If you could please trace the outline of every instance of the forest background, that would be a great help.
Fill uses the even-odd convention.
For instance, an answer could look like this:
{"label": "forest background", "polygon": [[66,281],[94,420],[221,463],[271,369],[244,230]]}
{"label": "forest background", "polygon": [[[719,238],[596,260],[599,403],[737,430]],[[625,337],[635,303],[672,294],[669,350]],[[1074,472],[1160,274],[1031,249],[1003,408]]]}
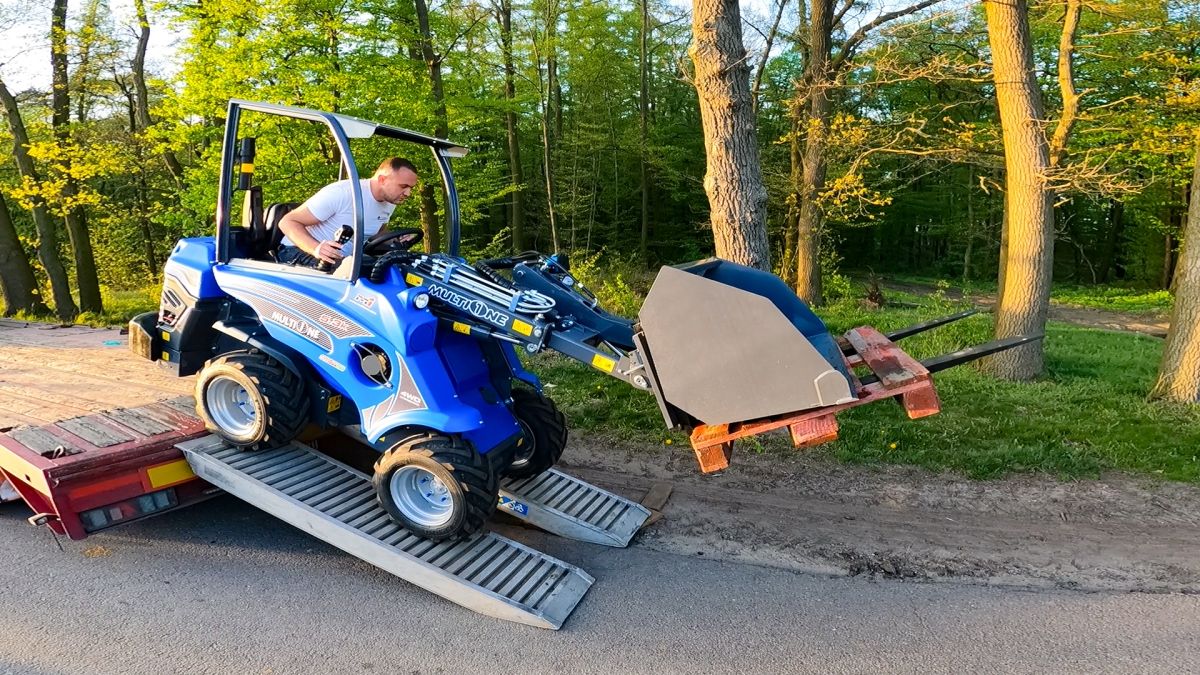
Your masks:
{"label": "forest background", "polygon": [[[58,234],[56,252],[73,277],[90,263],[71,240],[89,236],[98,284],[115,290],[152,285],[177,238],[211,233],[223,114],[229,98],[246,98],[337,111],[450,138],[473,149],[455,168],[464,208],[464,243],[467,250],[563,250],[581,258],[603,249],[606,258],[649,267],[704,257],[713,253],[705,194],[703,134],[686,50],[691,41],[690,8],[666,3],[604,0],[467,1],[294,0],[248,3],[227,1],[135,3],[136,23],[119,23],[104,0],[48,6],[8,3],[0,25],[9,35],[40,21],[65,70],[52,81],[11,93],[28,137],[29,172],[14,162],[0,164],[0,216],[13,222],[24,254],[44,281],[35,211],[42,208]],[[823,214],[819,251],[824,294],[834,298],[849,290],[840,272],[858,270],[995,281],[1003,218],[1003,150],[982,5],[945,1],[881,26],[854,45],[849,41],[881,8],[849,2],[831,24],[833,45],[847,45],[841,70],[827,88],[832,105],[826,143],[827,176],[815,200]],[[1196,73],[1200,9],[1179,0],[1113,0],[1084,3],[1074,35],[1073,87],[1079,104],[1055,186],[1055,280],[1090,284],[1112,282],[1170,289],[1185,219],[1197,114],[1178,99]],[[795,208],[807,131],[805,68],[812,40],[806,1],[778,0],[742,16],[764,179],[772,266],[786,280],[795,280]],[[1050,131],[1064,110],[1058,59],[1067,3],[1033,2],[1028,20]],[[326,146],[290,147],[291,165],[263,177],[268,202],[301,199],[329,178],[313,166],[337,162]],[[178,32],[180,68],[168,77],[147,68],[147,44],[154,30]],[[428,180],[407,217],[436,223],[441,192]],[[80,296],[85,312],[100,308]]]}

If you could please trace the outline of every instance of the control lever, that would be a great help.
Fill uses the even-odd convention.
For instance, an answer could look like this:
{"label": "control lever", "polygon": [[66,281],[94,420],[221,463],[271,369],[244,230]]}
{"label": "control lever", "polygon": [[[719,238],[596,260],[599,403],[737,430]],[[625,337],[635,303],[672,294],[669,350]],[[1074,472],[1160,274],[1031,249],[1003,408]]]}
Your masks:
{"label": "control lever", "polygon": [[[339,247],[348,241],[353,237],[354,231],[349,225],[343,225],[338,234],[336,241]],[[319,271],[329,273],[332,269],[332,264],[322,259],[315,268]]]}

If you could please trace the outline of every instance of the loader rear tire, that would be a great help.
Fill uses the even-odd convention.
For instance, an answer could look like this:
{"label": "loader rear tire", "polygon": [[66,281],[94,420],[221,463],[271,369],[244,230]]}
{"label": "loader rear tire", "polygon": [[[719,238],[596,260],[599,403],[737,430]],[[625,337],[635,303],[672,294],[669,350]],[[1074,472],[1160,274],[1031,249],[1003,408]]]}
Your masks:
{"label": "loader rear tire", "polygon": [[513,400],[512,411],[524,433],[522,444],[518,447],[513,461],[503,475],[509,478],[528,478],[540,474],[555,465],[561,457],[567,441],[567,429],[565,416],[559,411],[552,400],[537,392],[525,389],[514,389],[512,393]]}
{"label": "loader rear tire", "polygon": [[496,509],[498,498],[499,482],[487,459],[474,450],[470,444],[458,438],[429,433],[408,438],[395,444],[376,461],[373,483],[378,501],[392,519],[416,535],[433,540],[462,539],[482,530]]}
{"label": "loader rear tire", "polygon": [[264,450],[279,447],[292,441],[307,424],[309,401],[304,384],[296,373],[278,361],[257,350],[228,352],[206,363],[198,376],[195,388],[196,411],[207,429],[230,444],[245,450]]}

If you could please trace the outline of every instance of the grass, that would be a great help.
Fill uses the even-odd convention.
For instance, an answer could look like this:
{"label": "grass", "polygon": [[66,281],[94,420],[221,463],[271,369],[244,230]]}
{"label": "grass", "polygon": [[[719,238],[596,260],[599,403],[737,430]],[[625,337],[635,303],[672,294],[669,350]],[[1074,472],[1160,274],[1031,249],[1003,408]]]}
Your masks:
{"label": "grass", "polygon": [[1061,304],[1114,311],[1151,315],[1163,315],[1169,313],[1172,305],[1173,297],[1169,291],[1129,287],[1111,286],[1095,287],[1058,285],[1052,291],[1052,300]]}
{"label": "grass", "polygon": [[[112,326],[123,326],[134,316],[141,313],[158,309],[161,286],[152,286],[141,289],[131,290],[114,290],[107,287],[101,287],[102,303],[104,309],[103,313],[84,312],[77,315],[74,321],[75,324],[97,327]],[[35,321],[47,321],[54,319],[49,316],[34,316],[19,312],[14,318],[18,320]],[[78,295],[74,298],[78,304]]]}
{"label": "grass", "polygon": [[[1051,291],[1051,300],[1057,304],[1135,314],[1159,316],[1169,313],[1172,307],[1173,297],[1169,291],[1134,285],[1087,285],[1055,283]],[[880,278],[886,281],[939,288],[967,295],[995,294],[997,290],[996,282],[949,280],[917,275],[887,275]],[[896,294],[907,295],[897,291],[888,290],[884,293],[889,298]]]}
{"label": "grass", "polygon": [[[1018,472],[1039,472],[1067,479],[1099,476],[1103,471],[1122,470],[1190,482],[1200,482],[1200,407],[1147,402],[1146,396],[1155,378],[1162,342],[1152,337],[1087,329],[1052,323],[1045,338],[1047,374],[1033,384],[998,381],[967,365],[937,374],[936,380],[944,412],[916,422],[907,418],[901,407],[888,401],[855,408],[839,415],[840,439],[813,450],[848,463],[918,465],[934,471],[954,469],[976,478],[994,478]],[[549,392],[565,411],[573,429],[647,443],[687,444],[686,436],[666,431],[653,397],[559,356],[537,355],[529,365],[551,386]],[[821,312],[831,331],[841,332],[858,325],[870,324],[886,331],[954,311],[954,303],[934,298],[915,308],[868,310],[849,300]],[[991,318],[984,314],[903,341],[905,349],[920,359],[991,339]],[[767,452],[788,447],[782,436],[740,446]]]}

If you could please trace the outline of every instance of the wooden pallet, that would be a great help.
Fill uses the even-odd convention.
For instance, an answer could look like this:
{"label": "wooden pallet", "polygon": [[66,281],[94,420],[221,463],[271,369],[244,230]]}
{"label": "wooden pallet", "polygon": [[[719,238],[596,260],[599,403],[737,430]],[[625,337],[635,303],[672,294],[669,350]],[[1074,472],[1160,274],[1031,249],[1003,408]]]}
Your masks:
{"label": "wooden pallet", "polygon": [[[911,420],[937,414],[940,410],[940,403],[929,370],[873,327],[859,327],[849,331],[842,337],[854,352],[845,357],[847,368],[851,373],[851,390],[858,399],[852,402],[741,422],[698,426],[693,429],[690,439],[702,472],[709,473],[729,467],[734,442],[738,439],[761,434],[786,427],[796,448],[810,447],[836,440],[839,431],[836,414],[846,409],[888,398],[898,399]],[[863,385],[854,374],[854,368],[867,368],[877,377],[878,381]]]}

